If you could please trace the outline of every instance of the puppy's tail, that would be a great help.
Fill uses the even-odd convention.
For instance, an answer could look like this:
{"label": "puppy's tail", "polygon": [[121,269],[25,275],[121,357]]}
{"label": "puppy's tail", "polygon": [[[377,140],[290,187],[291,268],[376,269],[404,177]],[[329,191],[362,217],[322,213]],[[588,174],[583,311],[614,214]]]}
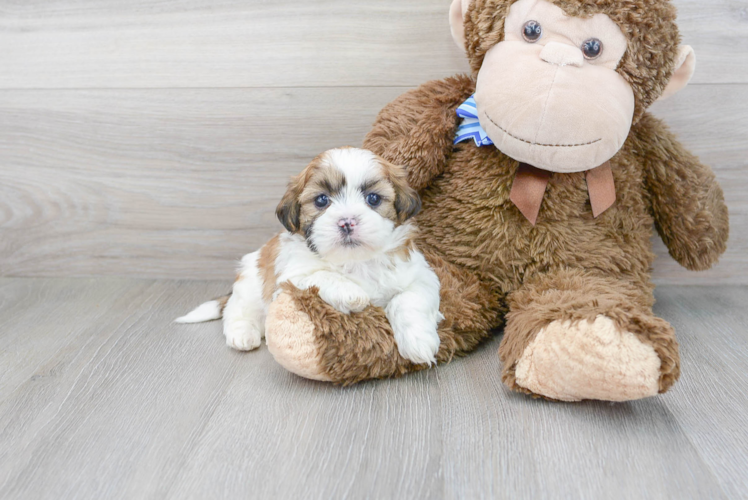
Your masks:
{"label": "puppy's tail", "polygon": [[223,311],[232,293],[229,293],[228,295],[203,303],[186,315],[178,318],[173,321],[176,323],[180,323],[184,324],[205,322],[222,318]]}

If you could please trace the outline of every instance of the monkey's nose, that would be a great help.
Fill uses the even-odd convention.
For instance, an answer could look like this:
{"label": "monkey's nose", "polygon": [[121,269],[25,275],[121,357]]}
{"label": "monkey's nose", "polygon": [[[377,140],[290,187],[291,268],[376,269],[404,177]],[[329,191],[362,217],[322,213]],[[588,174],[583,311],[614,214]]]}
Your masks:
{"label": "monkey's nose", "polygon": [[347,218],[338,220],[338,225],[340,230],[343,234],[347,236],[353,233],[355,227],[357,223],[355,219],[351,218]]}
{"label": "monkey's nose", "polygon": [[540,58],[544,61],[548,63],[560,66],[570,66],[581,67],[584,62],[584,56],[582,52],[579,48],[566,44],[558,42],[549,42],[544,47],[540,54]]}

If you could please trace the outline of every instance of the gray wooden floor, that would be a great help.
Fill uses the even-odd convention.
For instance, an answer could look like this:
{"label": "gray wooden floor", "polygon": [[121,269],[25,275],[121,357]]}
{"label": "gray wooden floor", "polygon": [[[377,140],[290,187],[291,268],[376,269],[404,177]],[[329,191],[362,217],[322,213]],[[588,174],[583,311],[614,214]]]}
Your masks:
{"label": "gray wooden floor", "polygon": [[746,425],[748,378],[748,287],[660,287],[656,309],[678,329],[683,359],[683,378],[667,395],[629,404],[555,404],[509,393],[500,383],[496,338],[470,356],[433,370],[399,379],[339,388],[298,378],[277,366],[264,347],[253,353],[237,353],[224,346],[218,322],[180,327],[169,321],[203,299],[224,292],[229,282],[108,279],[2,278],[0,288],[0,498],[312,498],[745,498],[748,487],[748,431]]}

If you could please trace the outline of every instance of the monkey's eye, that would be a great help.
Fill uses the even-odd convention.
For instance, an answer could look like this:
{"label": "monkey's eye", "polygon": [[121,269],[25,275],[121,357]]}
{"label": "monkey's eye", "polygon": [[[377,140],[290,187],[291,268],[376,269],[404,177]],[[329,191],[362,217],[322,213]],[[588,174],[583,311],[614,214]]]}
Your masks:
{"label": "monkey's eye", "polygon": [[382,200],[381,196],[375,193],[371,193],[366,196],[366,202],[370,207],[375,208],[379,206],[381,204]]}
{"label": "monkey's eye", "polygon": [[322,209],[328,206],[329,202],[329,198],[328,196],[324,194],[320,194],[316,199],[315,197],[314,203],[317,208]]}
{"label": "monkey's eye", "polygon": [[583,44],[581,48],[585,58],[589,60],[595,59],[600,56],[603,50],[602,42],[599,39],[594,38],[586,40]]}
{"label": "monkey's eye", "polygon": [[540,24],[536,21],[528,21],[523,27],[523,31],[522,35],[525,40],[530,43],[534,43],[540,39],[542,35],[542,28]]}

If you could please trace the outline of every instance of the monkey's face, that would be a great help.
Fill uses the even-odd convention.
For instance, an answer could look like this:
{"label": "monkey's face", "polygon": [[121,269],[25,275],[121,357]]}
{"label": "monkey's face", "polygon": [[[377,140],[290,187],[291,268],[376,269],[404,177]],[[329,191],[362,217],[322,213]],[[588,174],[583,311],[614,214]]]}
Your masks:
{"label": "monkey's face", "polygon": [[544,0],[520,0],[513,4],[505,21],[505,38],[487,52],[478,76],[475,97],[481,125],[500,151],[517,160],[554,172],[571,172],[591,169],[607,161],[622,147],[631,127],[635,104],[633,89],[615,70],[626,51],[627,40],[617,25],[605,13],[589,18],[567,17],[560,8]]}
{"label": "monkey's face", "polygon": [[675,20],[675,9],[668,0],[453,0],[450,16],[453,36],[458,44],[466,49],[476,80],[475,98],[480,122],[498,149],[514,159],[554,172],[584,171],[602,165],[620,150],[628,136],[631,128],[653,101],[672,95],[687,84],[695,67],[694,51],[688,46],[678,47],[679,36]]}

